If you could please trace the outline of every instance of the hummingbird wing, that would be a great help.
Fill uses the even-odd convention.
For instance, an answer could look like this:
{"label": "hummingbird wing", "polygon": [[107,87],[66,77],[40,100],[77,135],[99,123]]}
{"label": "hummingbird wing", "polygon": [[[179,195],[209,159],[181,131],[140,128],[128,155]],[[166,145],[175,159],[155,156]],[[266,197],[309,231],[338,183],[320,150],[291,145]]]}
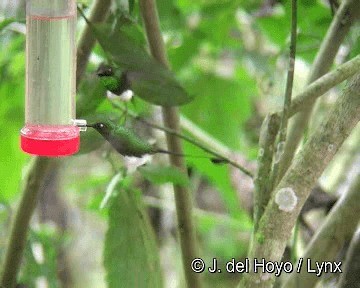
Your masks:
{"label": "hummingbird wing", "polygon": [[119,153],[124,156],[130,156],[141,157],[145,154],[153,154],[156,152],[152,145],[142,139],[136,134],[131,130],[123,126],[116,126],[111,132],[108,136],[107,139],[113,147]]}
{"label": "hummingbird wing", "polygon": [[142,71],[127,71],[127,77],[129,81],[131,89],[141,98],[146,101],[150,102],[157,105],[166,106],[182,105],[188,103],[193,99],[176,81],[172,76],[172,74],[169,74],[164,77],[163,76],[159,76],[160,74]]}
{"label": "hummingbird wing", "polygon": [[[135,23],[129,23],[129,21],[122,21],[123,25],[117,25],[115,30],[110,24],[92,24],[85,18],[86,21],[91,28],[100,45],[103,49],[110,63],[127,71],[130,75],[132,88],[140,98],[146,101],[157,105],[166,106],[176,106],[185,104],[194,99],[184,90],[176,79],[173,73],[150,56],[143,45],[143,41],[139,39],[138,34],[134,32],[136,27]],[[136,37],[132,37],[132,34],[136,34]]]}

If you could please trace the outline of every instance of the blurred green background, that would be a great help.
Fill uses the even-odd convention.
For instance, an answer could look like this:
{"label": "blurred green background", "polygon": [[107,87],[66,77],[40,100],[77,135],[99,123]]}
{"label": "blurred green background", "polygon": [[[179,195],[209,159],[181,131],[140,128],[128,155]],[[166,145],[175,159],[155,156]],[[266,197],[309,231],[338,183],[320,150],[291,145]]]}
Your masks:
{"label": "blurred green background", "polygon": [[[233,152],[232,156],[245,166],[254,171],[260,125],[265,115],[282,105],[290,29],[289,1],[276,1],[256,0],[251,1],[157,0],[161,25],[171,66],[178,79],[195,100],[181,108],[182,115],[212,137],[210,147],[216,145]],[[154,184],[155,180],[147,178],[137,171],[125,182],[116,178],[124,165],[123,157],[114,152],[94,131],[82,132],[82,146],[78,155],[58,160],[41,195],[36,215],[33,219],[28,243],[19,281],[31,287],[108,287],[118,287],[112,281],[112,267],[126,267],[121,256],[108,262],[109,255],[103,256],[105,232],[114,220],[136,212],[125,208],[110,208],[116,204],[100,206],[106,193],[112,194],[112,190],[131,191],[129,195],[138,195],[134,201],[144,206],[154,231],[161,263],[164,287],[182,287],[180,252],[175,233],[176,228],[172,190],[168,184]],[[19,149],[19,132],[24,123],[25,67],[25,1],[9,0],[0,3],[0,139],[0,263],[3,258],[11,217],[14,213],[30,158]],[[201,256],[208,262],[215,256],[221,261],[227,261],[234,257],[240,259],[245,257],[252,227],[251,218],[251,195],[253,187],[249,179],[229,165],[215,165],[205,159],[188,159],[187,160],[194,201],[197,229],[201,247]],[[301,0],[299,4],[299,32],[294,94],[303,87],[309,67],[332,19],[331,11],[323,1]],[[78,103],[83,108],[77,116],[92,121],[103,118],[118,118],[120,113],[109,101],[94,74],[98,64],[103,60],[103,51],[96,45],[77,93]],[[206,274],[207,287],[224,287],[235,286],[239,275],[219,274]],[[129,108],[154,122],[159,120],[159,110],[137,98]],[[164,135],[156,131],[150,132],[148,127],[128,119],[127,123],[146,139],[155,139],[159,146],[165,146]],[[118,232],[107,234],[105,246],[111,247],[119,238],[127,236],[132,227],[117,223]],[[126,11],[132,1],[116,0],[112,6],[112,15]],[[184,142],[186,154],[203,154],[202,150]],[[141,25],[137,0],[131,17]],[[359,50],[359,43],[352,40],[347,39],[352,54]],[[87,14],[93,2],[83,0],[81,4]],[[78,36],[84,28],[85,22],[78,17]],[[109,213],[109,209],[128,211],[123,216]],[[155,157],[154,164],[165,165],[165,158]],[[114,249],[132,249],[130,241]],[[182,131],[194,137],[190,128]],[[137,271],[126,271],[135,275]]]}

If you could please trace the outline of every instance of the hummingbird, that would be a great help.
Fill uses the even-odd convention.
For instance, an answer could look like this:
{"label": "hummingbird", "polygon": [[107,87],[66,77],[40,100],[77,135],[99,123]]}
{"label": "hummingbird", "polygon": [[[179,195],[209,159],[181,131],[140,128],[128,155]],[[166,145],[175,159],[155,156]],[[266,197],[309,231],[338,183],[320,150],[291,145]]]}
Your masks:
{"label": "hummingbird", "polygon": [[92,32],[99,43],[105,55],[106,62],[114,67],[106,65],[99,67],[98,74],[107,89],[117,95],[120,95],[130,89],[141,99],[152,104],[169,107],[172,106],[178,106],[186,104],[193,100],[194,96],[188,94],[186,90],[180,85],[173,72],[150,56],[146,48],[146,41],[137,22],[125,20],[122,14],[117,16],[116,20],[119,25],[113,25],[110,23],[91,23],[86,17],[80,7],[78,7],[79,12],[89,26]]}
{"label": "hummingbird", "polygon": [[[96,72],[97,76],[100,78],[100,82],[104,85],[105,88],[114,94],[120,96],[121,100],[127,101],[131,99],[133,94],[131,88],[131,84],[130,80],[126,71],[121,71],[120,69],[116,69],[104,63],[101,63]],[[131,92],[126,91],[131,91]]]}
{"label": "hummingbird", "polygon": [[142,157],[146,154],[153,154],[160,153],[169,154],[182,157],[186,156],[198,158],[205,158],[209,159],[215,163],[219,159],[206,156],[199,156],[189,155],[168,151],[157,147],[145,141],[135,133],[131,130],[125,127],[120,125],[116,125],[109,121],[104,122],[100,122],[92,124],[87,124],[86,127],[91,127],[98,131],[111,145],[118,153],[124,156]]}

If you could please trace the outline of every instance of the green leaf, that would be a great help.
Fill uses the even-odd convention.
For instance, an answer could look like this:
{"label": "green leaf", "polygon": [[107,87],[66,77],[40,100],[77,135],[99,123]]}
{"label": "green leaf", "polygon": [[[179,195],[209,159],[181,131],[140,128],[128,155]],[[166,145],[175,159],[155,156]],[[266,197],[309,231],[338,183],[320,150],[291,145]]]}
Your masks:
{"label": "green leaf", "polygon": [[177,6],[176,6],[178,1],[172,0],[157,0],[157,5],[160,22],[162,29],[163,30],[167,30],[171,31],[171,30],[184,27],[186,24],[186,19]]}
{"label": "green leaf", "polygon": [[98,107],[106,98],[106,89],[94,75],[85,77],[81,83],[79,96],[78,96],[76,105],[77,109],[77,113],[78,117],[84,117],[84,116],[95,112]]}
{"label": "green leaf", "polygon": [[240,141],[242,136],[241,127],[251,113],[250,108],[251,98],[256,92],[255,81],[248,75],[244,69],[239,69],[239,81],[235,81],[231,79],[224,79],[211,74],[203,74],[193,78],[193,82],[189,86],[189,90],[197,96],[193,102],[182,109],[185,115],[200,126],[209,133],[230,147],[236,149],[242,146]]}
{"label": "green leaf", "polygon": [[128,0],[129,14],[132,14],[134,9],[135,4],[135,0]]}
{"label": "green leaf", "polygon": [[0,50],[5,52],[0,54],[0,97],[2,101],[0,107],[0,126],[1,130],[0,139],[0,158],[4,169],[0,169],[0,178],[2,182],[0,196],[0,201],[9,201],[20,192],[20,187],[19,183],[21,182],[23,166],[28,158],[28,156],[20,150],[20,130],[24,125],[24,108],[23,108],[25,89],[25,75],[24,38],[22,34],[15,34],[11,37],[4,37],[0,43]]}
{"label": "green leaf", "polygon": [[0,22],[0,32],[9,25],[14,22],[16,22],[16,19],[11,17],[12,18],[7,18],[1,21]]}
{"label": "green leaf", "polygon": [[[298,4],[298,15],[306,15],[306,17],[298,17],[298,29],[300,32],[297,43],[298,49],[297,56],[309,61],[312,61],[321,42],[330,24],[332,17],[329,9],[319,1],[300,1]],[[257,19],[256,23],[267,37],[275,44],[284,49],[285,47],[289,45],[287,40],[290,34],[291,12],[291,1],[287,0],[282,4],[277,7],[279,12],[271,16],[263,17]]]}
{"label": "green leaf", "polygon": [[162,287],[162,282],[160,265],[159,260],[159,253],[153,232],[148,220],[147,215],[144,211],[139,193],[135,191],[121,190],[112,201],[109,210],[109,227],[106,234],[104,256],[104,264],[107,274],[106,278],[109,288],[132,287],[144,288],[149,287],[155,288]]}
{"label": "green leaf", "polygon": [[171,183],[184,186],[189,185],[189,183],[188,179],[185,174],[175,167],[171,166],[164,166],[148,165],[138,169],[139,171],[146,179],[155,184],[163,184],[171,182]]}
{"label": "green leaf", "polygon": [[186,104],[193,99],[180,85],[172,72],[151,57],[146,50],[139,34],[135,23],[120,13],[120,19],[116,19],[115,30],[113,25],[107,24],[95,24],[88,23],[92,29],[100,45],[104,50],[110,64],[115,66],[122,70],[126,71],[129,76],[131,87],[135,94],[144,100],[153,104],[164,106],[174,106]]}
{"label": "green leaf", "polygon": [[170,47],[168,50],[168,56],[171,63],[171,66],[174,71],[178,71],[183,68],[191,67],[191,62],[196,55],[198,54],[200,45],[202,40],[200,36],[196,34],[195,35],[188,33],[183,36],[180,46]]}

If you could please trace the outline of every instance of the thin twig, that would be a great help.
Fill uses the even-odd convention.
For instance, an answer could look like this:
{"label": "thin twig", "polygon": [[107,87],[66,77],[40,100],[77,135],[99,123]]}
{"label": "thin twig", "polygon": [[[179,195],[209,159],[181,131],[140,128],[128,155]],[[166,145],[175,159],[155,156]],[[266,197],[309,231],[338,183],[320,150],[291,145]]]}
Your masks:
{"label": "thin twig", "polygon": [[[295,96],[291,103],[291,108],[290,108],[288,116],[291,117],[306,108],[309,104],[314,102],[317,98],[321,96],[332,88],[349,78],[359,71],[360,63],[360,54],[344,64],[342,64],[332,71],[319,78],[308,86],[306,88],[304,91]],[[278,112],[279,115],[282,112]]]}
{"label": "thin twig", "polygon": [[[127,111],[127,115],[138,121],[143,123],[151,127],[165,132],[169,134],[180,138],[198,147],[204,151],[216,157],[220,160],[224,160],[224,162],[230,164],[235,167],[237,168],[245,174],[253,179],[253,175],[249,170],[235,162],[230,159],[222,154],[212,150],[206,147],[200,143],[196,140],[185,135],[177,131],[170,128],[166,127],[153,123],[150,122],[141,117],[132,111],[128,109]],[[112,105],[117,108],[125,112],[125,108],[120,105],[119,103],[112,101]]]}
{"label": "thin twig", "polygon": [[[178,230],[180,237],[183,267],[187,286],[193,288],[198,288],[202,286],[199,274],[193,272],[191,268],[191,263],[193,259],[199,257],[198,246],[197,242],[192,210],[192,198],[190,190],[186,187],[182,186],[174,185],[175,198],[178,224]],[[165,66],[169,67],[164,44],[161,32],[156,4],[154,0],[140,0],[140,10],[143,18],[150,50],[154,58]],[[165,126],[176,131],[180,131],[179,110],[175,107],[163,107],[162,112]],[[182,144],[180,138],[170,134],[166,134],[168,150],[178,154],[183,154]],[[178,168],[186,174],[186,167],[183,157],[177,157],[174,155],[170,155],[170,161],[172,165]]]}
{"label": "thin twig", "polygon": [[291,19],[291,37],[290,44],[289,63],[285,93],[283,109],[279,133],[279,138],[275,154],[275,159],[272,174],[271,186],[275,187],[279,180],[279,169],[281,172],[281,166],[284,165],[282,159],[287,133],[288,120],[291,103],[292,96],[293,84],[295,65],[296,49],[297,29],[297,0],[292,0],[291,8],[292,12]]}
{"label": "thin twig", "polygon": [[[341,44],[355,21],[359,17],[360,11],[359,0],[343,0],[338,10],[337,11],[324,39],[313,63],[308,81],[308,85],[326,73],[330,68]],[[303,111],[294,117],[289,129],[282,162],[281,169],[279,172],[280,179],[283,176],[290,165],[300,142],[303,136],[304,131],[307,126],[312,110],[312,108],[315,102],[311,100],[303,110]]]}

